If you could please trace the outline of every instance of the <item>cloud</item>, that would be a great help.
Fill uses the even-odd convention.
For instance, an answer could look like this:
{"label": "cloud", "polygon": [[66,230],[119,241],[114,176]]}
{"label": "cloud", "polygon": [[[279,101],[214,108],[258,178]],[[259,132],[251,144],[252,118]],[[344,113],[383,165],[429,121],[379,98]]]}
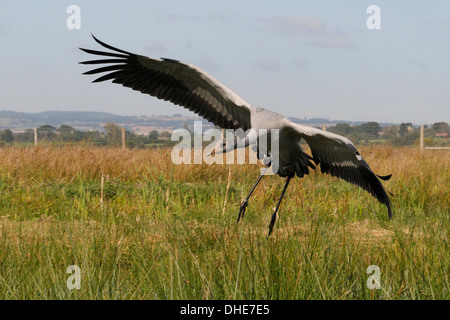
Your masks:
{"label": "cloud", "polygon": [[208,18],[213,21],[228,22],[233,22],[241,19],[242,16],[240,14],[228,13],[219,13],[221,14],[215,13],[213,13],[208,15]]}
{"label": "cloud", "polygon": [[308,16],[273,16],[275,17],[265,18],[259,19],[260,24],[264,26],[268,27],[274,30],[279,33],[292,36],[299,35],[308,35],[319,34],[325,32],[325,22],[322,20],[314,17]]}
{"label": "cloud", "polygon": [[330,48],[355,48],[356,46],[354,41],[344,36],[340,36],[328,35],[326,36],[312,39],[309,43],[310,45],[315,47]]}
{"label": "cloud", "polygon": [[175,22],[173,21],[201,21],[202,19],[203,18],[199,15],[189,14],[170,13],[168,13],[170,14],[164,14],[158,15],[158,19],[160,20],[169,21]]}
{"label": "cloud", "polygon": [[259,19],[259,25],[266,30],[289,36],[308,38],[307,42],[310,46],[322,48],[356,48],[356,43],[343,33],[344,32],[337,27],[330,29],[325,20],[310,16],[274,16],[272,17]]}
{"label": "cloud", "polygon": [[425,22],[427,26],[435,28],[440,30],[441,32],[442,30],[443,29],[450,29],[450,21],[448,20],[444,20],[440,18],[436,17],[428,19]]}
{"label": "cloud", "polygon": [[173,22],[177,22],[184,21],[182,22],[191,21],[193,22],[198,21],[202,21],[225,22],[233,22],[238,20],[242,18],[242,15],[235,13],[213,13],[205,15],[191,14],[169,13],[167,14],[159,14],[157,18],[160,20]]}
{"label": "cloud", "polygon": [[295,65],[297,68],[304,69],[307,67],[307,60],[306,60],[302,58],[297,58],[292,61],[293,65]]}
{"label": "cloud", "polygon": [[214,60],[210,59],[209,57],[203,56],[204,57],[199,57],[195,59],[193,59],[192,63],[199,67],[203,70],[209,73],[213,73],[215,74],[220,72],[221,68],[219,64]]}
{"label": "cloud", "polygon": [[166,50],[166,46],[161,42],[155,42],[150,44],[149,44],[144,47],[144,49],[145,51],[153,53],[154,52],[159,53],[157,52],[162,52]]}
{"label": "cloud", "polygon": [[253,66],[257,68],[258,69],[265,71],[276,71],[281,69],[282,67],[282,63],[278,60],[274,58],[262,58],[253,62]]}
{"label": "cloud", "polygon": [[0,22],[0,34],[6,34],[10,31],[9,30],[8,26]]}
{"label": "cloud", "polygon": [[412,59],[411,61],[410,59],[410,63],[411,63],[419,67],[424,70],[428,70],[430,68],[428,64],[425,62],[420,60],[416,60]]}

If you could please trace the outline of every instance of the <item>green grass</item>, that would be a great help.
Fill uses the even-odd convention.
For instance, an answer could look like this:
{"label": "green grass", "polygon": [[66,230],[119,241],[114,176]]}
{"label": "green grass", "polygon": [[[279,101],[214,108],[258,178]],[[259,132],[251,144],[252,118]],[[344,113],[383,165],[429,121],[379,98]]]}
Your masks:
{"label": "green grass", "polygon": [[[396,195],[392,197],[394,217],[390,222],[384,207],[362,190],[339,180],[317,173],[292,181],[281,207],[273,234],[267,238],[270,217],[285,181],[277,176],[265,177],[250,201],[244,219],[237,225],[236,220],[242,198],[249,191],[259,172],[257,166],[229,165],[218,166],[196,165],[174,166],[170,161],[170,150],[122,151],[118,149],[60,148],[8,148],[0,150],[0,299],[448,299],[450,295],[449,267],[450,253],[448,234],[450,229],[448,188],[450,180],[448,151],[441,151],[429,153],[407,148],[399,149],[373,146],[360,151],[376,172],[382,174],[393,173],[393,179],[385,185]],[[70,275],[66,271],[69,264],[81,267],[81,289],[69,290],[65,284]],[[381,289],[369,289],[366,284],[370,275],[365,272],[370,265],[378,265],[381,271]],[[102,174],[105,182],[101,188]]]}

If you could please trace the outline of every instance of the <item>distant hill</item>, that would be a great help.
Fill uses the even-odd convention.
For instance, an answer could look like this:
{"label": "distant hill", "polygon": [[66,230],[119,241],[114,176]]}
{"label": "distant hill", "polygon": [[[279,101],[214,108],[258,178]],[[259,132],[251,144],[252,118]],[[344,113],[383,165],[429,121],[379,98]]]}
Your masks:
{"label": "distant hill", "polygon": [[[126,128],[128,130],[140,134],[148,134],[151,130],[164,131],[171,131],[188,126],[192,129],[193,121],[202,120],[202,118],[193,116],[183,116],[179,114],[175,114],[171,116],[121,116],[105,112],[79,111],[48,111],[37,113],[27,113],[3,110],[5,111],[0,111],[0,130],[9,129],[16,132],[44,125],[50,125],[56,127],[63,125],[69,125],[78,130],[93,130],[104,131],[104,125],[107,123],[115,123]],[[342,120],[330,120],[322,118],[303,119],[291,117],[292,121],[297,123],[320,127],[324,125],[331,126],[340,123],[347,123],[351,125],[359,125],[366,122],[354,122]],[[203,120],[203,128],[205,129],[213,125]],[[380,124],[382,126],[391,124]]]}
{"label": "distant hill", "polygon": [[49,111],[37,113],[29,113],[10,111],[0,111],[0,127],[4,128],[8,127],[9,129],[28,128],[47,124],[54,126],[59,126],[63,124],[78,123],[83,123],[96,126],[97,123],[110,122],[129,122],[132,117],[122,116],[118,116],[110,113],[102,112],[69,111]]}
{"label": "distant hill", "polygon": [[108,123],[115,123],[133,132],[145,134],[153,130],[162,131],[172,131],[178,128],[182,128],[187,125],[191,127],[194,120],[201,120],[201,117],[192,117],[179,115],[167,116],[121,116],[105,112],[77,111],[49,111],[37,113],[29,113],[10,111],[0,111],[0,129],[9,129],[15,132],[45,125],[50,125],[56,127],[63,125],[69,125],[78,130],[93,130],[104,131],[104,125]]}
{"label": "distant hill", "polygon": [[[337,120],[331,120],[323,118],[313,118],[309,119],[305,118],[301,119],[301,118],[290,117],[290,121],[291,120],[296,123],[302,124],[306,124],[312,126],[335,125],[339,123],[343,123],[348,124],[354,126],[363,124],[369,122],[367,121],[359,121]],[[388,126],[392,125],[392,123],[379,123],[380,126]]]}

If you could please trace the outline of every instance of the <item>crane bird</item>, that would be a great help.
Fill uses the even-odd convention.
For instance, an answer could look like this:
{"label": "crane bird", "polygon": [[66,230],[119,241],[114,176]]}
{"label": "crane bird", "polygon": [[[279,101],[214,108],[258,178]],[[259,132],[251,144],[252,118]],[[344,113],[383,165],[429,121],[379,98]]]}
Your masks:
{"label": "crane bird", "polygon": [[[215,125],[225,129],[254,129],[279,130],[279,154],[278,175],[286,178],[282,192],[269,224],[269,237],[272,232],[280,204],[291,179],[296,175],[300,178],[309,173],[309,169],[315,169],[315,165],[320,165],[321,172],[337,177],[362,188],[387,207],[389,219],[392,217],[391,202],[380,180],[388,180],[392,175],[380,176],[375,174],[350,140],[345,137],[315,128],[294,123],[281,114],[252,106],[238,95],[210,75],[193,65],[167,58],[155,59],[118,49],[99,40],[92,35],[97,43],[111,51],[101,51],[79,48],[85,52],[94,55],[103,56],[102,59],[79,62],[86,65],[107,65],[82,73],[87,75],[104,74],[92,82],[100,82],[108,80],[141,92],[173,103],[194,112]],[[223,140],[214,148],[213,153],[224,153],[236,148],[236,142]],[[248,195],[241,203],[237,221],[243,217],[250,197],[266,171],[263,171]],[[310,146],[311,155],[307,154],[299,144],[302,139]],[[270,148],[266,153],[269,160],[267,167],[270,166]]]}

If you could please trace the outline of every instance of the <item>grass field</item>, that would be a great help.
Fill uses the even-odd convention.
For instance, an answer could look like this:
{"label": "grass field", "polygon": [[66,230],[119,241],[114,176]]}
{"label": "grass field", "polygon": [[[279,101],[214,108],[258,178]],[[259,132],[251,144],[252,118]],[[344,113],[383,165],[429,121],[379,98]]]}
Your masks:
{"label": "grass field", "polygon": [[[169,149],[130,150],[72,147],[0,148],[0,299],[450,299],[450,252],[449,241],[450,219],[450,152],[437,150],[420,152],[417,148],[401,148],[373,146],[359,149],[376,174],[394,174],[385,185],[393,195],[393,219],[389,222],[386,208],[364,191],[343,181],[316,172],[291,182],[280,210],[273,234],[267,238],[270,217],[285,180],[275,176],[265,177],[252,196],[244,220],[235,224],[240,203],[258,177],[260,167],[253,165],[173,165]],[[81,289],[69,290],[65,282],[71,275],[66,272],[69,265],[78,265],[81,271]],[[372,265],[379,266],[381,289],[369,289],[367,268]]]}

